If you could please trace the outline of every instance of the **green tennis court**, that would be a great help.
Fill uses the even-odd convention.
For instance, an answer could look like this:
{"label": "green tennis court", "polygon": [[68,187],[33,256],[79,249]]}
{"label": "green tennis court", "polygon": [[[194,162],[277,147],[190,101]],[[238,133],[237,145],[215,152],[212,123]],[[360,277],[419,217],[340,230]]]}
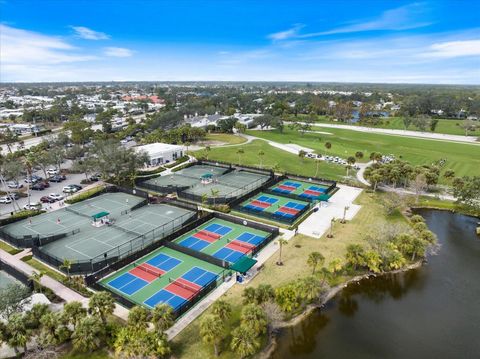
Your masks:
{"label": "green tennis court", "polygon": [[290,179],[286,179],[269,188],[274,192],[281,194],[294,195],[301,199],[306,199],[318,201],[319,200],[326,201],[330,197],[328,193],[329,186],[322,184],[314,182],[308,182]]}
{"label": "green tennis court", "polygon": [[191,301],[206,287],[215,287],[217,282],[223,280],[224,269],[217,266],[168,248],[161,247],[136,262],[126,266],[110,276],[103,278],[98,284],[138,305],[142,305],[148,308],[152,308],[161,303],[169,304],[177,312]]}
{"label": "green tennis court", "polygon": [[230,263],[235,263],[242,257],[250,254],[269,237],[269,233],[249,227],[218,218],[214,218],[209,221],[174,240],[174,242],[185,247],[207,254]]}

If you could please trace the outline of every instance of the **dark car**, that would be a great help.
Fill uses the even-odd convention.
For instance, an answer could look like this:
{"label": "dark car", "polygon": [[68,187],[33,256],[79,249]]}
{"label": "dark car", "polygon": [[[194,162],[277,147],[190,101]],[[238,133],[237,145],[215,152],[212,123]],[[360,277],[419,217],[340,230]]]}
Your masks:
{"label": "dark car", "polygon": [[66,179],[66,177],[62,175],[55,175],[49,178],[50,183],[51,182],[55,182],[57,183],[61,182]]}
{"label": "dark car", "polygon": [[75,188],[76,188],[77,192],[78,191],[82,189],[82,186],[74,184],[70,185]]}
{"label": "dark car", "polygon": [[11,192],[11,193],[7,195],[9,197],[13,199],[17,200],[21,197],[20,196],[17,192]]}
{"label": "dark car", "polygon": [[45,188],[51,187],[50,186],[50,185],[48,181],[42,181],[38,183],[42,183]]}
{"label": "dark car", "polygon": [[100,175],[96,174],[94,175],[93,175],[88,179],[92,182],[96,182],[100,180]]}
{"label": "dark car", "polygon": [[41,182],[36,182],[38,183],[33,184],[31,188],[33,190],[39,190],[37,191],[44,190],[46,188],[45,184]]}
{"label": "dark car", "polygon": [[40,198],[40,202],[45,203],[52,203],[56,202],[56,200],[51,198],[48,196],[43,196]]}

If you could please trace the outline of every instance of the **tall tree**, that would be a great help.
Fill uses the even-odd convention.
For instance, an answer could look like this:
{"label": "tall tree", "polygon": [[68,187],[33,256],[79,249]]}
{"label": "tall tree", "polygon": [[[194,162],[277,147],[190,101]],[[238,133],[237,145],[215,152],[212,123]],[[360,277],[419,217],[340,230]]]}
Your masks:
{"label": "tall tree", "polygon": [[172,307],[166,304],[160,304],[155,306],[152,312],[152,322],[154,325],[156,331],[161,332],[165,331],[173,325],[174,321],[173,312]]}
{"label": "tall tree", "polygon": [[312,269],[312,275],[315,274],[315,271],[318,265],[323,265],[325,258],[321,253],[317,252],[311,252],[308,256],[307,261],[307,265],[311,267]]}
{"label": "tall tree", "polygon": [[238,326],[232,333],[231,349],[236,353],[239,354],[240,358],[244,358],[251,355],[255,354],[258,349],[260,348],[260,344],[254,332],[249,328],[242,326]]}
{"label": "tall tree", "polygon": [[214,348],[215,357],[218,357],[219,353],[219,349],[218,347],[223,335],[224,329],[224,323],[220,317],[212,314],[208,314],[203,317],[200,323],[200,335],[203,341],[208,344],[212,344]]}
{"label": "tall tree", "polygon": [[94,294],[90,297],[89,304],[89,310],[91,314],[95,316],[99,316],[105,326],[106,325],[107,316],[113,314],[115,307],[115,303],[110,293],[105,291],[101,291]]}
{"label": "tall tree", "polygon": [[84,316],[79,320],[77,325],[72,334],[72,340],[73,348],[78,351],[85,353],[94,351],[100,348],[105,331],[105,327],[103,326],[101,321],[98,317],[88,316]]}

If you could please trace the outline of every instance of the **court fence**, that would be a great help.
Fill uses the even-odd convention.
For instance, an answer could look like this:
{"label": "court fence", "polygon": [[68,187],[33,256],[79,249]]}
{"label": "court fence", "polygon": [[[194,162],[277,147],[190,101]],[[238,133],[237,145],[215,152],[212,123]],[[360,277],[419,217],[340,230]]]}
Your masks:
{"label": "court fence", "polygon": [[31,290],[33,291],[33,282],[26,273],[25,273],[5,262],[0,259],[0,270],[2,270],[13,277],[17,280],[24,284],[26,286]]}
{"label": "court fence", "polygon": [[255,217],[260,217],[269,220],[290,225],[296,222],[298,218],[299,218],[305,213],[311,209],[312,204],[307,201],[305,207],[292,217],[287,217],[275,214],[270,212],[264,211],[257,211],[249,209],[241,205],[238,205],[233,208],[236,211]]}

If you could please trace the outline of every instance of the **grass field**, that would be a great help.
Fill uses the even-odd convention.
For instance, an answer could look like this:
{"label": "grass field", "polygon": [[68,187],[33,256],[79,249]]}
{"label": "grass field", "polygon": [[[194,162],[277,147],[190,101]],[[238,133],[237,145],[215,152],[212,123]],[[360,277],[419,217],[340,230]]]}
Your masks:
{"label": "grass field", "polygon": [[[294,143],[306,147],[314,149],[317,153],[338,156],[346,158],[354,155],[356,151],[362,151],[365,156],[361,161],[366,162],[371,152],[379,152],[385,154],[393,154],[397,157],[408,161],[415,165],[429,165],[440,159],[447,159],[444,169],[453,169],[457,176],[480,174],[480,145],[457,143],[442,141],[428,140],[396,136],[357,132],[350,130],[328,128],[320,130],[331,133],[331,135],[312,133],[307,133],[303,136],[285,127],[284,134],[277,131],[249,131],[249,134],[266,139],[282,143]],[[330,142],[333,146],[329,149],[325,148],[325,142]]]}
{"label": "grass field", "polygon": [[[382,119],[382,123],[376,126],[372,126],[358,123],[348,124],[340,122],[332,121],[325,116],[318,116],[316,122],[340,125],[346,125],[363,126],[375,128],[392,129],[396,129],[405,130],[402,117],[391,117]],[[439,121],[434,132],[431,133],[437,133],[457,135],[465,135],[465,131],[459,126],[463,120],[459,119],[439,119]],[[288,119],[290,121],[301,120],[304,116],[300,115],[296,118],[293,116],[289,116]],[[474,136],[480,136],[480,130],[476,129],[478,130],[469,133],[469,135]],[[410,125],[406,130],[413,131],[421,131],[412,125]],[[425,132],[431,132],[428,127]]]}
{"label": "grass field", "polygon": [[[307,176],[314,176],[316,171],[316,164],[314,160],[307,158],[301,159],[297,156],[271,146],[267,142],[259,140],[255,140],[250,143],[241,146],[217,148],[212,148],[208,155],[208,159],[253,166],[267,168],[271,168],[277,165],[278,167],[277,171],[282,172],[287,172]],[[336,180],[342,180],[346,174],[346,170],[343,166],[326,163],[323,161],[319,161],[319,169],[317,177],[326,178]],[[194,153],[194,155],[200,157],[205,156],[205,152],[201,150]],[[244,153],[240,155],[236,153],[239,148],[243,149]],[[265,154],[262,156],[258,155],[261,150]]]}
{"label": "grass field", "polygon": [[240,144],[246,142],[246,138],[236,135],[221,133],[209,133],[211,134],[207,134],[206,139],[208,141],[216,141],[225,143],[233,145],[236,144]]}
{"label": "grass field", "polygon": [[[302,235],[298,235],[289,241],[283,249],[282,259],[284,266],[278,266],[274,263],[278,260],[278,252],[271,257],[264,265],[262,271],[246,285],[235,285],[221,298],[233,305],[233,316],[226,325],[228,333],[238,325],[238,319],[242,304],[241,294],[246,287],[256,287],[260,284],[271,284],[274,288],[311,275],[312,269],[306,263],[309,254],[315,250],[325,255],[325,265],[337,258],[343,262],[346,251],[346,247],[350,244],[366,244],[365,235],[381,225],[404,224],[406,219],[398,213],[386,218],[380,203],[380,194],[362,193],[355,202],[363,206],[353,221],[344,224],[336,223],[333,239],[329,239],[324,236],[320,239],[316,239]],[[204,314],[193,322],[173,340],[174,357],[189,359],[213,357],[211,346],[203,343],[199,335],[199,323]],[[231,352],[223,351],[220,355],[221,359],[239,358]],[[226,347],[231,339],[231,335],[229,333],[222,346]]]}

